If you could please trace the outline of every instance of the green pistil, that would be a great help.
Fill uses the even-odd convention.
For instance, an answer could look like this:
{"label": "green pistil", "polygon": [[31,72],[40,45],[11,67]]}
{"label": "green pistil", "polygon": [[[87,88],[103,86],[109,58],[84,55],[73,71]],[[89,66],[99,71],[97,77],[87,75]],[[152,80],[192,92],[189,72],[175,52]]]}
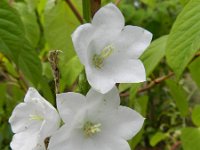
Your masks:
{"label": "green pistil", "polygon": [[85,137],[90,137],[95,134],[101,131],[100,126],[101,128],[101,124],[94,124],[90,122],[86,122],[83,128],[84,133]]}
{"label": "green pistil", "polygon": [[93,63],[96,68],[100,69],[103,65],[103,61],[111,55],[114,49],[115,48],[111,45],[106,46],[103,50],[102,50],[100,54],[95,54],[93,57]]}
{"label": "green pistil", "polygon": [[30,120],[43,121],[45,119],[41,116],[37,115],[29,115],[30,119]]}

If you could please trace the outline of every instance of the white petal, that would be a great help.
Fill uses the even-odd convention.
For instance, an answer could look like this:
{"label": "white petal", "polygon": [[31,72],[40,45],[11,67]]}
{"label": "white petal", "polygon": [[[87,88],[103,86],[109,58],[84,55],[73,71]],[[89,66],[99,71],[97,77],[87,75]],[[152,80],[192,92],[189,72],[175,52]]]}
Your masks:
{"label": "white petal", "polygon": [[[116,86],[114,86],[108,93],[104,94],[102,94],[98,92],[93,89],[90,89],[86,96],[87,100],[87,104],[89,105],[89,104],[94,102],[97,101],[101,101],[102,104],[103,102],[103,107],[107,107],[109,109],[114,109],[118,108],[118,107],[120,104],[120,99],[118,90]],[[102,109],[104,108],[99,108]]]}
{"label": "white petal", "polygon": [[108,146],[110,150],[131,150],[131,149],[127,141],[121,138],[117,137],[112,137],[114,138],[106,139],[105,138],[104,143],[108,145],[106,146]]}
{"label": "white petal", "polygon": [[9,120],[12,129],[14,133],[18,133],[23,131],[30,130],[37,132],[41,131],[40,132],[40,136],[44,139],[47,137],[51,136],[52,133],[57,130],[60,124],[60,118],[55,108],[41,96],[40,95],[34,88],[29,88],[29,89],[24,99],[25,103],[21,103],[16,106]]}
{"label": "white petal", "polygon": [[10,145],[12,149],[13,150],[45,150],[45,147],[43,141],[39,141],[39,137],[38,132],[22,132],[18,133],[14,135],[12,140],[10,144]]}
{"label": "white petal", "polygon": [[68,124],[71,123],[74,118],[74,117],[80,109],[82,109],[86,102],[86,98],[82,95],[77,93],[69,92],[67,93],[57,94],[56,100],[57,102],[57,107],[60,115],[64,122]]}
{"label": "white petal", "polygon": [[75,49],[80,60],[81,60],[82,64],[86,64],[87,59],[86,54],[87,56],[87,49],[89,44],[92,39],[94,34],[95,34],[96,30],[94,30],[94,28],[91,24],[87,23],[88,24],[84,24],[80,26],[76,29],[72,35],[72,39],[74,46]]}
{"label": "white petal", "polygon": [[94,16],[92,21],[92,25],[93,25],[99,28],[99,27],[105,30],[110,30],[114,33],[116,32],[120,32],[124,26],[125,20],[124,22],[124,18],[121,12],[114,4],[111,3],[99,9]]}
{"label": "white petal", "polygon": [[104,68],[109,75],[106,77],[110,79],[112,78],[113,79],[115,83],[135,83],[142,82],[146,80],[146,75],[144,66],[140,60],[138,59],[133,59],[121,60],[117,58],[115,58],[111,60],[108,60],[108,62],[106,62],[106,64]]}
{"label": "white petal", "polygon": [[103,94],[107,93],[109,91],[114,87],[115,83],[113,79],[112,78],[108,78],[110,77],[104,72],[101,72],[101,69],[100,71],[92,70],[91,69],[86,67],[86,71],[87,79],[89,83],[92,87],[93,88],[97,91]]}
{"label": "white petal", "polygon": [[[51,104],[41,96],[35,88],[31,87],[32,88],[29,88],[26,95],[25,96],[24,101],[26,102],[30,102],[41,103],[41,107],[45,107],[45,109],[48,108],[54,110],[56,109],[51,105],[53,104]],[[42,106],[43,105],[45,106]]]}
{"label": "white petal", "polygon": [[141,55],[150,44],[150,43],[152,39],[152,33],[140,27],[134,26],[127,25],[129,26],[125,26],[121,33],[120,33],[118,37],[115,41],[114,44],[117,49],[118,52],[122,55],[126,55],[130,58],[139,58]]}
{"label": "white petal", "polygon": [[138,133],[142,127],[144,122],[144,119],[140,114],[128,107],[120,106],[116,115],[116,120],[114,128],[119,130],[116,130],[120,136],[126,140],[128,140],[130,139]]}
{"label": "white petal", "polygon": [[39,130],[42,123],[42,121],[32,120],[30,119],[31,115],[35,115],[42,116],[43,114],[42,115],[40,108],[42,107],[36,103],[30,102],[28,103],[21,103],[17,105],[13,111],[13,112],[10,118],[9,117],[9,122],[11,125],[12,131],[15,133],[21,132],[27,130],[31,128],[31,129],[35,131]]}

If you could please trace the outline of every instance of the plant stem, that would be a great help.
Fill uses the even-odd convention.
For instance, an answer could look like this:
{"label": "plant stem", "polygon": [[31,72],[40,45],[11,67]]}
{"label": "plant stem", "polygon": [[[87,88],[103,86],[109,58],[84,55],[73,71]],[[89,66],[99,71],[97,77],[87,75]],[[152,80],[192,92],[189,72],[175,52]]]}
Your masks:
{"label": "plant stem", "polygon": [[82,17],[79,12],[71,1],[72,0],[65,0],[65,1],[73,12],[81,24],[85,23],[84,22],[84,21]]}
{"label": "plant stem", "polygon": [[100,9],[101,5],[101,0],[91,0],[91,12],[92,18],[96,12]]}
{"label": "plant stem", "polygon": [[83,13],[83,17],[86,22],[90,22],[91,12],[91,5],[90,0],[82,0]]}

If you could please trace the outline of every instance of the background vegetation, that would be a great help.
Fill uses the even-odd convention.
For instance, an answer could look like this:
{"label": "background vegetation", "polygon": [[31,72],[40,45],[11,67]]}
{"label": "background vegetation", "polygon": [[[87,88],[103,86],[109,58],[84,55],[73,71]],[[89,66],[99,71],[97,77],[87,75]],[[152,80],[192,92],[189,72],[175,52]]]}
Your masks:
{"label": "background vegetation", "polygon": [[[120,9],[124,15],[126,20],[126,24],[141,26],[152,32],[154,36],[154,40],[146,52],[142,55],[141,59],[144,63],[147,74],[147,82],[138,84],[118,84],[123,105],[126,105],[140,112],[146,119],[144,127],[139,134],[130,141],[131,149],[142,150],[200,150],[200,62],[200,0],[112,0]],[[48,59],[48,54],[50,50],[58,49],[63,51],[59,54],[60,84],[60,92],[74,91],[86,93],[89,88],[85,78],[83,67],[80,63],[73,48],[71,38],[71,33],[82,23],[90,20],[89,0],[83,0],[83,5],[81,0],[0,0],[0,150],[9,150],[9,144],[12,138],[12,133],[8,123],[8,119],[13,109],[18,103],[22,102],[28,87],[32,86],[38,89],[43,96],[55,105],[54,79]],[[102,6],[112,1],[110,0],[102,0]],[[99,0],[93,0],[92,6],[98,5]],[[96,10],[92,7],[92,11]]]}

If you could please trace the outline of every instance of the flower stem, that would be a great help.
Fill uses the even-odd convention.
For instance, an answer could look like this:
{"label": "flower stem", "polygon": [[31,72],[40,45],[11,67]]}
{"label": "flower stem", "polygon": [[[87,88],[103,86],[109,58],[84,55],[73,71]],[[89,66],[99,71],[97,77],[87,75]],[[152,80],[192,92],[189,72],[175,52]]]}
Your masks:
{"label": "flower stem", "polygon": [[82,17],[79,12],[71,1],[72,0],[65,0],[65,1],[73,12],[81,24],[85,23],[84,22]]}
{"label": "flower stem", "polygon": [[83,17],[86,22],[90,22],[91,12],[91,7],[90,3],[91,5],[90,0],[82,0],[83,13]]}

